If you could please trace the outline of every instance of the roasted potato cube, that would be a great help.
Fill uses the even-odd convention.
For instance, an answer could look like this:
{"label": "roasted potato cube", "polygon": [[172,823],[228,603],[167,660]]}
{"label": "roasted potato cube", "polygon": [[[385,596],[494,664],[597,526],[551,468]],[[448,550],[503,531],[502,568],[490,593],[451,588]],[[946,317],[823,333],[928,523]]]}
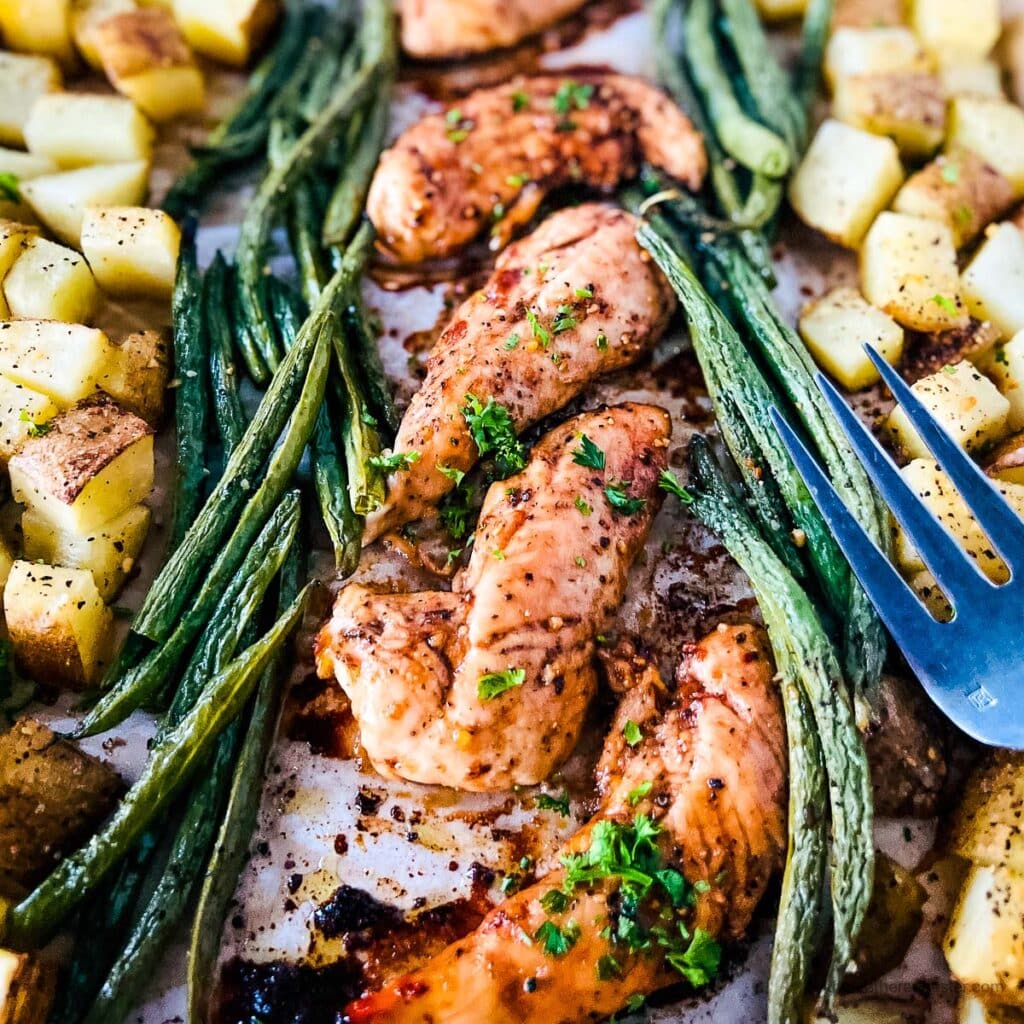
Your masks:
{"label": "roasted potato cube", "polygon": [[933,575],[926,570],[911,574],[909,584],[933,618],[941,622],[947,622],[952,620],[954,613],[952,605],[939,587]]}
{"label": "roasted potato cube", "polygon": [[977,991],[994,1002],[1019,1005],[1024,999],[1024,877],[1003,867],[974,866],[969,873],[951,918],[944,945],[947,962],[954,977],[969,992]]}
{"label": "roasted potato cube", "polygon": [[100,25],[112,16],[137,10],[139,5],[133,0],[74,0],[71,15],[71,29],[74,42],[79,52],[89,65],[98,70],[102,70],[102,63],[97,48],[96,33]]}
{"label": "roasted potato cube", "polygon": [[62,92],[41,97],[34,105],[25,128],[25,136],[28,148],[32,153],[48,157],[64,168],[73,168],[102,163],[120,163],[151,159],[155,133],[150,123],[132,101],[124,97]]}
{"label": "roasted potato cube", "polygon": [[[968,451],[977,450],[1005,436],[1010,405],[1006,398],[1000,394],[993,383],[968,362],[964,361],[944,367],[936,373],[918,380],[912,387],[913,392],[954,439]],[[887,430],[894,441],[909,458],[930,458],[930,452],[907,418],[901,406],[897,405],[891,412],[887,422]]]}
{"label": "roasted potato cube", "polygon": [[1024,433],[1018,433],[1002,442],[988,454],[984,463],[987,474],[997,480],[1024,485]]}
{"label": "roasted potato cube", "polygon": [[993,60],[978,60],[976,61],[960,61],[943,64],[939,69],[939,77],[946,95],[950,97],[961,95],[977,95],[1000,99],[1004,98],[1000,68]]}
{"label": "roasted potato cube", "polygon": [[997,345],[980,366],[996,384],[1000,391],[1009,403],[1008,427],[1012,431],[1024,430],[1024,330],[1021,330],[1007,342]]}
{"label": "roasted potato cube", "polygon": [[117,401],[121,407],[139,416],[152,426],[158,426],[162,417],[170,372],[169,347],[163,335],[155,331],[144,331],[131,334],[119,345],[114,348],[107,372],[101,382],[102,389]]}
{"label": "roasted potato cube", "polygon": [[22,185],[22,194],[40,220],[50,231],[75,248],[81,248],[82,223],[86,208],[100,206],[134,206],[144,201],[148,190],[149,165],[144,161],[134,161],[129,163],[103,164],[39,177]]}
{"label": "roasted potato cube", "polygon": [[941,155],[907,180],[897,194],[892,207],[894,211],[943,222],[951,229],[956,247],[960,248],[972,241],[984,227],[1003,214],[1014,202],[1013,188],[1003,175],[969,150]]}
{"label": "roasted potato cube", "polygon": [[914,34],[905,27],[870,27],[866,28],[838,28],[832,35],[826,47],[824,58],[824,74],[832,89],[842,79],[852,75],[893,73],[898,72],[927,72],[932,70],[933,62],[926,54]]}
{"label": "roasted potato cube", "polygon": [[0,892],[23,891],[47,876],[63,855],[75,849],[111,811],[123,788],[119,776],[103,763],[83,753],[74,743],[59,738],[45,726],[30,719],[22,719],[0,737]]}
{"label": "roasted potato cube", "polygon": [[1008,73],[1011,97],[1019,104],[1024,103],[1024,14],[1020,14],[1006,26],[1000,49],[1000,57]]}
{"label": "roasted potato cube", "polygon": [[966,785],[960,805],[955,815],[950,847],[952,852],[976,864],[994,867],[1003,867],[1018,873],[1024,873],[1024,759],[1019,752],[996,751],[973,774]]}
{"label": "roasted potato cube", "polygon": [[940,372],[945,366],[967,360],[978,366],[985,361],[1000,339],[999,333],[990,322],[984,322],[971,318],[965,327],[931,334],[915,334],[905,350],[902,366],[902,374],[910,384],[924,377]]}
{"label": "roasted potato cube", "polygon": [[150,510],[142,505],[136,505],[107,523],[102,524],[84,535],[69,534],[60,530],[47,519],[30,509],[25,512],[22,521],[25,557],[30,560],[70,568],[85,569],[91,572],[103,601],[110,603],[118,594],[132,570],[146,538],[150,523]]}
{"label": "roasted potato cube", "polygon": [[111,357],[112,347],[104,332],[82,326],[45,321],[0,321],[0,372],[10,379],[48,395],[61,407],[69,406],[93,393],[107,370]]}
{"label": "roasted potato cube", "polygon": [[976,153],[987,163],[1003,174],[1010,183],[1018,197],[1024,194],[1024,109],[1004,100],[973,95],[955,96],[950,104],[948,121],[949,127],[946,146],[948,150],[967,149]]}
{"label": "roasted potato cube", "polygon": [[999,0],[976,0],[967,4],[962,0],[911,0],[911,23],[919,38],[929,52],[944,58],[984,58],[992,49],[1000,36],[1001,24]]}
{"label": "roasted potato cube", "polygon": [[7,461],[16,453],[27,439],[45,432],[47,423],[57,415],[59,409],[49,396],[0,375],[0,460]]}
{"label": "roasted potato cube", "polygon": [[0,1024],[45,1024],[52,1004],[58,972],[55,965],[44,964],[38,954],[20,954],[0,949]]}
{"label": "roasted potato cube", "polygon": [[39,237],[31,237],[25,240],[20,254],[4,278],[2,290],[11,314],[16,319],[53,320],[71,324],[89,321],[95,313],[100,303],[100,295],[89,267],[83,257],[69,248]]}
{"label": "roasted potato cube", "polygon": [[[0,282],[2,282],[11,268],[24,251],[28,243],[29,239],[38,235],[38,228],[28,225],[3,220],[0,224]],[[0,312],[5,317],[10,317],[10,311],[5,298],[0,290]]]}
{"label": "roasted potato cube", "polygon": [[29,677],[48,684],[66,684],[74,689],[84,689],[96,683],[109,656],[112,638],[113,616],[102,600],[92,575],[88,570],[57,567],[17,560],[13,566],[4,591],[4,609],[12,646],[18,663]]}
{"label": "roasted potato cube", "polygon": [[[919,458],[910,463],[900,472],[904,479],[935,517],[955,538],[967,554],[977,563],[980,570],[995,583],[1005,583],[1009,577],[1008,570],[979,526],[969,508],[948,478],[933,459]],[[902,571],[909,576],[928,569],[921,557],[905,534],[896,526],[895,557]],[[1024,516],[1024,487],[1010,483],[999,482],[999,490],[1019,515]]]}
{"label": "roasted potato cube", "polygon": [[899,362],[903,350],[904,332],[890,317],[866,302],[856,289],[838,288],[807,306],[801,314],[799,325],[800,332],[816,362],[849,392],[865,388],[878,381],[879,375],[865,352],[864,344],[872,344],[892,366]]}
{"label": "roasted potato cube", "polygon": [[920,331],[939,331],[966,326],[968,318],[961,296],[955,246],[950,229],[944,224],[918,217],[884,211],[875,220],[866,236],[860,257],[861,290],[869,302],[881,309],[902,325]]}
{"label": "roasted potato cube", "polygon": [[102,289],[112,295],[147,295],[159,298],[168,298],[173,288],[181,235],[176,222],[162,210],[123,206],[93,207],[87,211],[82,233],[82,248]]}
{"label": "roasted potato cube", "polygon": [[19,183],[31,180],[42,175],[54,173],[57,169],[56,165],[47,158],[11,149],[0,148],[0,173],[12,175]]}
{"label": "roasted potato cube", "polygon": [[946,100],[942,86],[936,74],[895,72],[850,75],[840,78],[835,85],[833,115],[843,122],[873,134],[891,137],[903,155],[913,158],[926,157],[935,151],[942,142],[945,134]]}
{"label": "roasted potato cube", "polygon": [[766,21],[781,21],[802,15],[806,10],[808,0],[756,0],[758,11]]}
{"label": "roasted potato cube", "polygon": [[832,21],[833,31],[843,27],[858,28],[898,27],[906,24],[906,0],[836,0]]}
{"label": "roasted potato cube", "polygon": [[247,64],[268,34],[281,12],[280,0],[223,0],[215,5],[203,0],[172,0],[173,13],[189,44],[200,53],[232,66],[241,67]]}
{"label": "roasted potato cube", "polygon": [[957,1011],[957,1024],[1024,1024],[1024,1009],[1012,1006],[989,1005],[976,996],[966,995],[961,996]]}
{"label": "roasted potato cube", "polygon": [[12,494],[15,500],[32,508],[65,533],[84,537],[145,499],[152,489],[154,470],[152,429],[140,418],[119,408],[113,401],[103,398],[68,409],[50,422],[51,429],[45,436],[29,439],[9,463]]}
{"label": "roasted potato cube", "polygon": [[962,275],[963,296],[974,317],[991,321],[999,330],[1004,338],[1009,338],[1024,328],[1024,234],[1014,225],[1006,223],[988,229],[986,240]]}
{"label": "roasted potato cube", "polygon": [[70,65],[74,64],[74,50],[70,33],[70,0],[0,0],[0,31],[8,48],[15,50],[48,55]]}
{"label": "roasted potato cube", "polygon": [[34,104],[39,97],[62,89],[62,80],[58,64],[46,57],[5,52],[0,52],[0,142],[20,146],[24,144],[24,128]]}
{"label": "roasted potato cube", "polygon": [[794,210],[803,221],[840,245],[857,249],[874,218],[887,206],[902,183],[903,173],[896,145],[891,141],[831,119],[821,125],[791,183],[789,197]]}

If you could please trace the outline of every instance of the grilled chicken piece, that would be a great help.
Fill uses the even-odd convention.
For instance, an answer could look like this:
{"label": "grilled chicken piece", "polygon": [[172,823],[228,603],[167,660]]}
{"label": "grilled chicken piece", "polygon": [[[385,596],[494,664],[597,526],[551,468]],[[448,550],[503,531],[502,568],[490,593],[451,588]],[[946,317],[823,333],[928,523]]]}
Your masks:
{"label": "grilled chicken piece", "polygon": [[[320,677],[335,676],[350,698],[363,745],[376,769],[385,776],[470,790],[494,790],[541,781],[573,751],[596,684],[594,638],[608,624],[623,596],[629,567],[643,545],[658,504],[658,477],[665,467],[670,426],[667,413],[653,406],[627,404],[575,417],[545,436],[537,445],[524,472],[491,486],[483,506],[470,564],[454,578],[452,592],[388,594],[351,584],[338,595],[332,618],[317,637],[316,656]],[[588,468],[573,461],[583,432],[604,452],[605,469]],[[622,485],[630,497],[643,500],[639,510],[614,510],[605,490],[609,484]],[[491,698],[482,691],[481,679],[503,673],[511,688]]]}
{"label": "grilled chicken piece", "polygon": [[544,197],[554,188],[574,182],[608,190],[635,174],[642,157],[693,189],[699,189],[708,166],[703,141],[685,114],[663,93],[640,79],[618,75],[586,74],[571,80],[555,76],[524,77],[497,87],[478,90],[445,113],[427,116],[400,136],[393,147],[383,153],[369,193],[367,208],[386,254],[400,264],[453,255],[492,225],[491,247],[500,248],[519,226],[532,219]]}
{"label": "grilled chicken piece", "polygon": [[454,485],[452,470],[469,471],[480,456],[462,412],[470,393],[485,404],[490,397],[507,408],[517,433],[565,405],[584,390],[594,377],[630,365],[655,343],[664,330],[674,309],[674,298],[664,277],[635,240],[636,219],[626,212],[596,203],[556,212],[532,234],[503,252],[487,285],[461,306],[433,349],[423,385],[412,399],[395,440],[395,452],[418,452],[419,460],[389,478],[387,503],[367,520],[364,545],[402,524],[425,516]]}
{"label": "grilled chicken piece", "polygon": [[583,7],[588,0],[400,0],[402,46],[406,53],[418,59],[438,59],[469,55],[512,46],[540,32]]}
{"label": "grilled chicken piece", "polygon": [[[784,722],[765,636],[756,626],[720,627],[692,649],[681,668],[678,693],[668,703],[658,683],[643,679],[621,701],[598,771],[604,808],[565,848],[568,855],[588,849],[600,820],[628,823],[637,814],[649,815],[663,829],[657,840],[664,859],[691,883],[706,883],[686,924],[726,939],[742,935],[770,879],[783,862],[786,840],[786,764]],[[633,993],[648,993],[680,978],[664,961],[656,943],[648,955],[635,955],[601,937],[606,926],[615,927],[620,908],[618,878],[575,889],[573,902],[563,913],[549,914],[539,900],[563,884],[561,868],[494,909],[472,935],[452,945],[415,973],[398,979],[386,989],[350,1004],[345,1019],[354,1024],[565,1024],[602,1019],[619,1009]],[[549,918],[563,929],[571,919],[581,928],[577,942],[561,958],[553,958],[534,937]],[[622,736],[626,721],[638,723],[644,738],[632,749]],[[611,954],[622,968],[599,981],[599,963]],[[635,793],[650,784],[649,792],[636,803]]]}

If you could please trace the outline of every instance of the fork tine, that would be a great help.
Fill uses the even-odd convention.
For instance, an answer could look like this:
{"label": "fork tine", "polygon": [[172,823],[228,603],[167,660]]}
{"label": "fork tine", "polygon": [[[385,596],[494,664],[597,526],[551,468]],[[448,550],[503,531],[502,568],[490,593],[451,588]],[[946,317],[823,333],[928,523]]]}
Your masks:
{"label": "fork tine", "polygon": [[990,588],[991,584],[978,572],[975,564],[901,477],[894,462],[852,410],[833,384],[819,372],[816,378],[826,400],[842,426],[856,454],[945,594],[956,605],[978,595],[981,590]]}
{"label": "fork tine", "polygon": [[904,648],[921,641],[928,631],[941,629],[907,584],[858,523],[803,443],[776,408],[772,407],[770,415],[818,507],[856,574],[897,643]]}
{"label": "fork tine", "polygon": [[1024,522],[1001,496],[992,482],[981,469],[938,423],[899,375],[878,353],[871,345],[865,345],[867,353],[895,398],[902,406],[908,418],[973,513],[979,524],[1010,569],[1016,579],[1024,572]]}

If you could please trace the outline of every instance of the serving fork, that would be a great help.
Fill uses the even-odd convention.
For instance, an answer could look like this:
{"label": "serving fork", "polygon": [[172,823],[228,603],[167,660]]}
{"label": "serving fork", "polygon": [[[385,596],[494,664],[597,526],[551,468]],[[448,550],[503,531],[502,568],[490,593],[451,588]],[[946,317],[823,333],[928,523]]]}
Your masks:
{"label": "serving fork", "polygon": [[982,743],[1024,750],[1024,522],[1001,496],[992,481],[938,423],[900,376],[870,345],[867,353],[906,415],[970,509],[1010,572],[1010,580],[999,586],[988,579],[902,478],[894,462],[824,374],[817,374],[818,384],[868,473],[953,608],[953,618],[948,623],[935,620],[905,580],[854,518],[802,440],[775,408],[770,412],[796,465],[829,526],[882,619],[929,696],[957,726]]}

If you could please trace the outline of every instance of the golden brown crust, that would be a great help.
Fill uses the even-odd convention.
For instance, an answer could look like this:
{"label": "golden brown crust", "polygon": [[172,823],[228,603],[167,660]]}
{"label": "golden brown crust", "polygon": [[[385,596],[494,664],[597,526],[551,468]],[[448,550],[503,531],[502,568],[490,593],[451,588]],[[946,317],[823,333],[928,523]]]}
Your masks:
{"label": "golden brown crust", "polygon": [[149,7],[114,15],[102,22],[95,30],[95,44],[106,74],[114,82],[160,68],[190,66],[194,64],[193,55],[170,12],[162,7]]}

